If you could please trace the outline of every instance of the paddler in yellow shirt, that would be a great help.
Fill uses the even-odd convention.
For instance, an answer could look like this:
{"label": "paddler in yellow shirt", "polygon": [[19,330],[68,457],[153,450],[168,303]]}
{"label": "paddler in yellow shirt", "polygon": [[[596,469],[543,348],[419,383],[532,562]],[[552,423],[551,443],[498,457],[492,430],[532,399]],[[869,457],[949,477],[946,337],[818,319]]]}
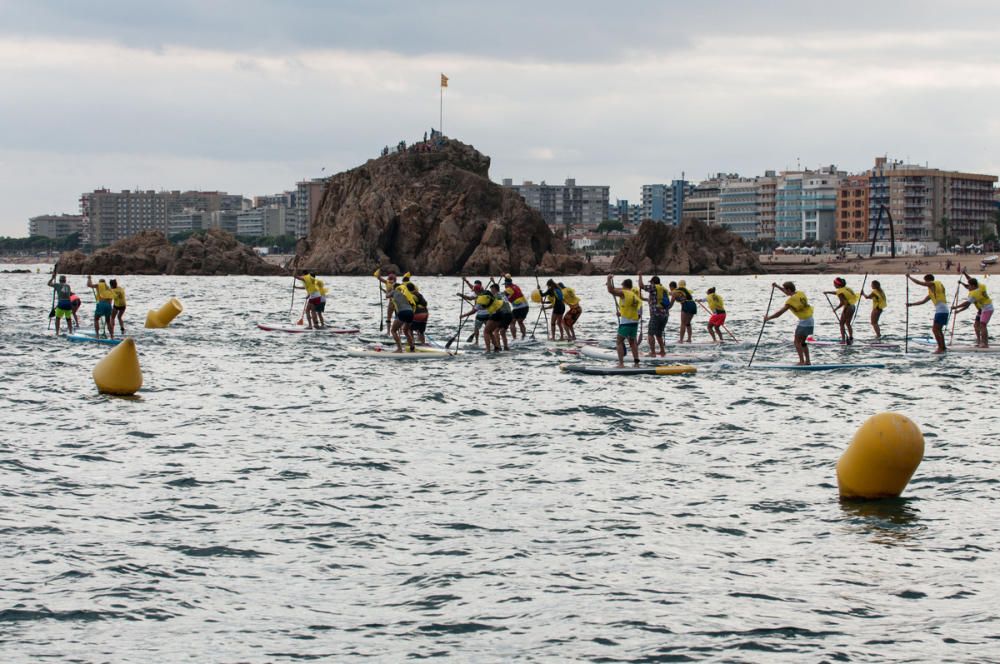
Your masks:
{"label": "paddler in yellow shirt", "polygon": [[319,303],[320,297],[316,284],[316,276],[314,272],[310,272],[300,275],[294,275],[295,279],[302,282],[307,294],[307,301],[304,310],[305,316],[308,321],[307,329],[312,329],[319,327],[318,319],[316,314],[315,305]]}
{"label": "paddler in yellow shirt", "polygon": [[126,302],[125,289],[118,285],[117,279],[111,279],[109,283],[113,294],[113,310],[111,320],[111,329],[113,330],[115,321],[117,320],[120,328],[121,333],[124,337],[125,331],[123,317],[126,307]]}
{"label": "paddler in yellow shirt", "polygon": [[876,342],[881,341],[881,331],[879,321],[883,312],[887,307],[887,298],[878,280],[873,280],[871,284],[871,293],[865,294],[862,290],[861,295],[867,299],[872,300],[872,306],[870,322],[874,332]]}
{"label": "paddler in yellow shirt", "polygon": [[631,350],[635,366],[639,365],[639,360],[637,336],[640,317],[641,297],[630,279],[623,279],[621,288],[614,288],[614,276],[609,274],[606,283],[607,291],[616,298],[618,325],[616,340],[616,348],[619,367],[624,367],[625,343],[626,338]]}
{"label": "paddler in yellow shirt", "polygon": [[722,344],[724,339],[722,328],[726,319],[726,312],[722,298],[716,291],[716,287],[710,287],[706,293],[706,305],[709,310],[710,314],[709,320],[707,324],[707,328],[713,341]]}
{"label": "paddler in yellow shirt", "polygon": [[956,312],[964,310],[974,304],[977,310],[977,314],[974,323],[974,327],[976,335],[976,347],[989,348],[989,340],[987,326],[994,309],[992,301],[987,292],[985,284],[980,284],[978,280],[965,274],[967,282],[962,284],[969,292],[966,301],[951,308]]}
{"label": "paddler in yellow shirt", "polygon": [[811,361],[807,341],[808,337],[812,335],[814,331],[813,307],[809,304],[805,294],[796,290],[794,282],[786,282],[781,285],[773,283],[771,287],[777,289],[787,296],[786,304],[773,314],[764,317],[764,321],[775,319],[781,316],[787,311],[791,310],[798,320],[794,335],[794,343],[799,359],[798,365],[810,365]]}
{"label": "paddler in yellow shirt", "polygon": [[577,338],[575,332],[575,324],[579,319],[582,314],[582,308],[580,305],[580,299],[573,288],[564,286],[563,282],[559,282],[557,286],[561,289],[563,296],[563,300],[568,309],[563,316],[563,323],[566,333],[567,339],[574,342]]}
{"label": "paddler in yellow shirt", "polygon": [[826,295],[837,295],[839,303],[834,309],[835,314],[840,309],[839,323],[842,343],[849,345],[853,344],[853,319],[859,297],[852,289],[848,287],[845,278],[838,277],[833,280],[835,290],[823,292]]}
{"label": "paddler in yellow shirt", "polygon": [[950,308],[948,304],[947,293],[943,284],[935,279],[933,274],[926,274],[922,280],[907,275],[908,279],[914,283],[928,288],[928,296],[916,302],[907,302],[907,307],[918,306],[930,301],[934,304],[935,310],[932,327],[932,332],[937,344],[936,354],[946,353],[946,348],[943,329],[947,326],[949,318]]}
{"label": "paddler in yellow shirt", "polygon": [[97,302],[94,317],[94,322],[95,336],[100,337],[100,319],[104,319],[106,328],[109,338],[114,339],[112,320],[114,293],[102,277],[96,284],[93,282],[92,277],[88,274],[87,283],[87,287],[95,290],[95,295]]}

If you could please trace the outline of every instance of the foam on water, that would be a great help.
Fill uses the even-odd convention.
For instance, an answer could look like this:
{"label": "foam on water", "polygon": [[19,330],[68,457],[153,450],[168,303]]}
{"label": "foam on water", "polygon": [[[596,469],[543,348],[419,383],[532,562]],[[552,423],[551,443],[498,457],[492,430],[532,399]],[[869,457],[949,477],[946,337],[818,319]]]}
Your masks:
{"label": "foam on water", "polygon": [[[998,420],[991,404],[1000,357],[938,357],[841,348],[813,349],[815,362],[887,362],[888,369],[815,374],[746,370],[772,278],[687,278],[696,292],[715,284],[726,299],[730,329],[750,343],[706,363],[691,377],[586,377],[561,373],[557,364],[580,359],[540,347],[497,357],[472,354],[436,363],[395,363],[345,356],[351,338],[261,332],[254,322],[288,317],[288,278],[123,278],[146,383],[136,399],[98,396],[89,372],[106,347],[68,343],[43,332],[50,303],[44,275],[2,276],[0,491],[0,648],[6,661],[61,659],[263,661],[447,656],[466,661],[546,660],[652,661],[988,660],[996,655]],[[927,456],[902,499],[877,503],[840,503],[833,465],[863,418],[884,410],[902,411],[923,427]],[[331,306],[337,324],[378,332],[374,279],[333,279]],[[611,339],[615,316],[601,277],[571,279],[584,301],[579,336]],[[431,304],[431,328],[441,340],[455,334],[457,279],[417,279]],[[755,362],[794,363],[791,319],[769,323]],[[170,296],[181,298],[185,311],[167,330],[141,330],[143,314]],[[882,322],[888,334],[902,340],[901,277],[883,277],[891,305]],[[820,294],[829,277],[796,279],[817,306],[818,334],[837,333]],[[931,310],[911,310],[912,333],[924,332]],[[958,337],[970,336],[968,316],[959,323]],[[864,310],[856,336],[869,337]]]}

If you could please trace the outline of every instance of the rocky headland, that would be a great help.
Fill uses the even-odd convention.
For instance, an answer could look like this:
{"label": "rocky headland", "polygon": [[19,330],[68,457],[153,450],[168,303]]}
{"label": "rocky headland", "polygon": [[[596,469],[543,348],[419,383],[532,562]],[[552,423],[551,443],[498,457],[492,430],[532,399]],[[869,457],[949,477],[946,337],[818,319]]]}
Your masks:
{"label": "rocky headland", "polygon": [[279,275],[288,273],[282,267],[267,262],[228,232],[214,229],[194,234],[178,245],[171,244],[163,233],[156,231],[147,231],[120,241],[87,255],[79,251],[64,252],[58,259],[59,272],[69,274],[133,274],[152,275],[159,274],[182,275]]}
{"label": "rocky headland", "polygon": [[748,247],[740,237],[718,226],[709,226],[699,221],[687,220],[676,226],[647,220],[642,222],[636,235],[628,239],[612,262],[611,268],[613,272],[626,273],[690,275],[697,274],[756,274],[764,271],[757,254]]}
{"label": "rocky headland", "polygon": [[376,268],[429,275],[486,274],[510,273],[588,274],[594,271],[582,256],[571,252],[565,242],[555,237],[538,211],[528,206],[520,195],[489,180],[490,158],[466,144],[449,138],[413,145],[407,150],[386,155],[329,178],[315,223],[299,246],[297,265],[329,274],[370,275]]}

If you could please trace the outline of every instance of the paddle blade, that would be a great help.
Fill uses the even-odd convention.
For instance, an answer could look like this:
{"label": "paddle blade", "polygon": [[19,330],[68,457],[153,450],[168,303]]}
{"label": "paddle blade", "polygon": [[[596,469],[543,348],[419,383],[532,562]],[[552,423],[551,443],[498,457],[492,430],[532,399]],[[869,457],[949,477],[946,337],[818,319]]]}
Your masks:
{"label": "paddle blade", "polygon": [[297,322],[296,324],[300,326],[304,324],[304,318],[300,318]]}
{"label": "paddle blade", "polygon": [[476,336],[475,333],[474,333],[467,337],[466,341],[471,343],[475,337]]}
{"label": "paddle blade", "polygon": [[51,309],[49,314],[49,318],[54,318],[55,316],[55,308]]}

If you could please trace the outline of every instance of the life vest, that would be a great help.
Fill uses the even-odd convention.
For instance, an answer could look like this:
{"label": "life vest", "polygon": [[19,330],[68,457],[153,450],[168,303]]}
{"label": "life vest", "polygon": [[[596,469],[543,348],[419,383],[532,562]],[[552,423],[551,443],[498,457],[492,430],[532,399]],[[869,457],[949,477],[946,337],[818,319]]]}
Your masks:
{"label": "life vest", "polygon": [[641,304],[641,299],[634,290],[627,290],[623,289],[621,298],[619,300],[619,315],[623,322],[637,322],[639,318],[639,311]]}

